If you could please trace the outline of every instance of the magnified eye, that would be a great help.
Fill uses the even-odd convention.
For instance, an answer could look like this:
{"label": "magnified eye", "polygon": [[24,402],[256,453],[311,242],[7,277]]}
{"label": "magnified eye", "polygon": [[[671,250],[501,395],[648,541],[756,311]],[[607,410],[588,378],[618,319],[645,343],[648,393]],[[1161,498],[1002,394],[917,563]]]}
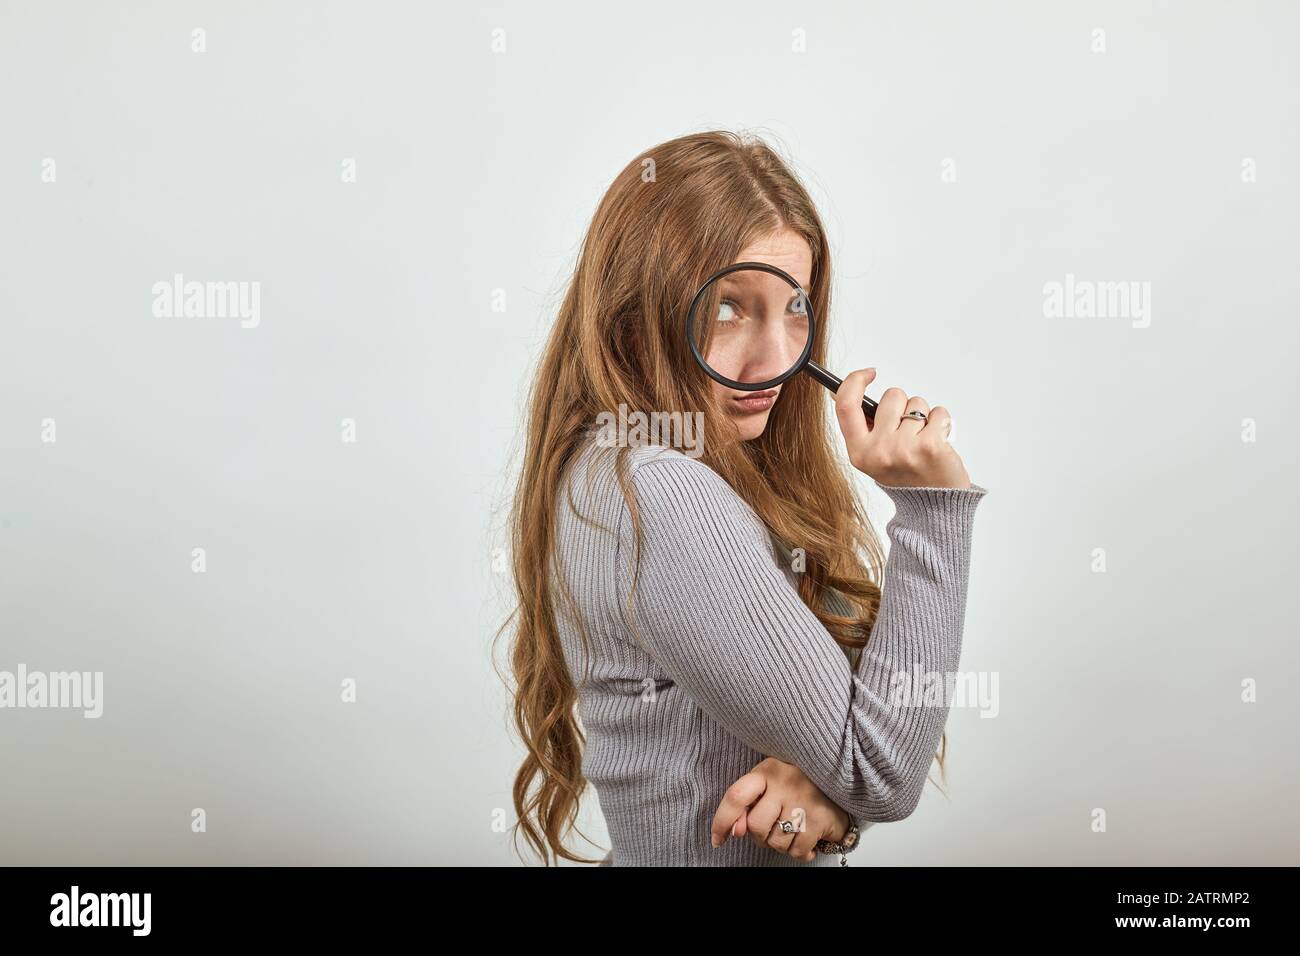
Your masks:
{"label": "magnified eye", "polygon": [[722,322],[727,322],[735,319],[735,310],[733,306],[730,302],[724,300],[720,304],[717,317],[717,321]]}
{"label": "magnified eye", "polygon": [[800,295],[796,295],[792,300],[789,307],[791,312],[802,314],[806,314],[807,310],[806,302],[804,296]]}

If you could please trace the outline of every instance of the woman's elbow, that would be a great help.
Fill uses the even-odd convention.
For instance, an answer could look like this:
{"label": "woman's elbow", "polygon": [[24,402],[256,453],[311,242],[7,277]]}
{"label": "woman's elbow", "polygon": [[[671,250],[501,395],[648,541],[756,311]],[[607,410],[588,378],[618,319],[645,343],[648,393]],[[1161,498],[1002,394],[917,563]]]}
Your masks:
{"label": "woman's elbow", "polygon": [[926,777],[922,776],[919,780],[909,781],[899,780],[895,783],[867,788],[855,789],[841,806],[853,819],[870,821],[876,823],[899,822],[909,817],[919,804]]}

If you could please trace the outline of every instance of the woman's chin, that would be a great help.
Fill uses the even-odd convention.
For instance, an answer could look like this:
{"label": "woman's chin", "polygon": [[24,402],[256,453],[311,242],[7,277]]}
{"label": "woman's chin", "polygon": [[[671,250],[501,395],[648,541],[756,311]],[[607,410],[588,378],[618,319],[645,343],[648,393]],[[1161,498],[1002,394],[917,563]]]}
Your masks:
{"label": "woman's chin", "polygon": [[767,412],[759,414],[731,415],[742,442],[752,440],[760,436],[766,428],[768,417]]}

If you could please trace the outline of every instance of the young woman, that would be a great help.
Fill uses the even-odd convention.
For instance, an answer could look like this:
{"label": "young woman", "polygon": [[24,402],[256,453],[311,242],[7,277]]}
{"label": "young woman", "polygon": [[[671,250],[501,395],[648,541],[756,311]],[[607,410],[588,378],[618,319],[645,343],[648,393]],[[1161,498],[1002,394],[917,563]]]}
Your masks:
{"label": "young woman", "polygon": [[[834,398],[838,438],[827,415],[829,392],[801,373],[765,395],[730,390],[703,374],[684,342],[684,315],[702,281],[728,263],[757,260],[779,266],[802,284],[819,319],[811,358],[825,360],[832,265],[826,238],[812,201],[787,166],[763,141],[712,131],[665,142],[629,163],[599,203],[540,365],[530,399],[525,453],[512,515],[512,562],[518,596],[513,647],[514,719],[528,753],[513,786],[519,829],[541,857],[611,865],[838,865],[837,850],[870,824],[907,818],[918,802],[946,722],[948,703],[899,695],[927,675],[951,675],[959,662],[974,512],[987,489],[973,484],[948,438],[949,413],[895,387],[884,390],[872,424],[860,404],[874,369],[852,372]],[[704,440],[688,449],[649,442],[613,442],[597,423],[636,412],[701,416]],[[578,856],[564,845],[588,780],[595,786],[613,847],[601,861]],[[850,465],[875,480],[896,506],[887,564],[836,448],[841,439]],[[724,356],[723,375],[736,381],[765,382],[789,365],[788,357],[760,349]]]}

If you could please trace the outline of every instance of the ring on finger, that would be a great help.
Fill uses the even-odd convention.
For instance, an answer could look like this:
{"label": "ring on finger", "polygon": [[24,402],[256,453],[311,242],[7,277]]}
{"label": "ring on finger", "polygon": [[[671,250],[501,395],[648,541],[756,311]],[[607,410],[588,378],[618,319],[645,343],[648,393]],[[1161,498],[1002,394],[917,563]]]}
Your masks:
{"label": "ring on finger", "polygon": [[[782,852],[787,852],[797,837],[800,827],[790,817],[779,817],[773,828],[776,831],[769,842],[769,846]],[[790,840],[783,839],[788,836]]]}

